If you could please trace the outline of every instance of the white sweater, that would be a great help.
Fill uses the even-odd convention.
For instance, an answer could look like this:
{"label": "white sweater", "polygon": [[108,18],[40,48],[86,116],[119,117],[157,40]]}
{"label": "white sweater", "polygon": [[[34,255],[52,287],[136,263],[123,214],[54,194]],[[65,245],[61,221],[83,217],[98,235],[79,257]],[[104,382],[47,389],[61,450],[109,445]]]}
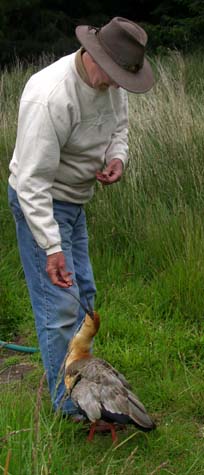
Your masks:
{"label": "white sweater", "polygon": [[125,165],[127,159],[128,147],[127,143],[128,111],[128,101],[126,91],[111,87],[104,91],[93,89],[83,81],[76,70],[75,60],[76,52],[60,59],[31,77],[26,85],[22,95],[20,103],[16,145],[9,168],[11,173],[9,179],[10,185],[16,190],[23,213],[34,237],[40,247],[50,254],[61,250],[61,240],[58,225],[53,216],[52,198],[82,205],[92,198],[96,171],[103,169],[104,165],[114,158],[120,158]]}

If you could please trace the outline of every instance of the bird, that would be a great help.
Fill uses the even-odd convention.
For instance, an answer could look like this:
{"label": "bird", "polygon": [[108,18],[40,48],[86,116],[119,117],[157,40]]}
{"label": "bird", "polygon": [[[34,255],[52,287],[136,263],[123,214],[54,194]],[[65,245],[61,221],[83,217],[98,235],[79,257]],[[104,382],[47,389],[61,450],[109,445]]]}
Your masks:
{"label": "bird", "polygon": [[77,407],[80,414],[90,421],[91,425],[88,440],[93,440],[95,431],[100,431],[110,430],[113,442],[117,442],[116,427],[125,427],[130,424],[145,432],[155,429],[156,425],[137,396],[132,390],[130,385],[125,376],[115,369],[108,361],[94,356],[92,352],[93,340],[99,330],[100,324],[100,318],[98,313],[94,310],[86,314],[81,326],[70,342],[65,362],[64,380],[67,393]]}

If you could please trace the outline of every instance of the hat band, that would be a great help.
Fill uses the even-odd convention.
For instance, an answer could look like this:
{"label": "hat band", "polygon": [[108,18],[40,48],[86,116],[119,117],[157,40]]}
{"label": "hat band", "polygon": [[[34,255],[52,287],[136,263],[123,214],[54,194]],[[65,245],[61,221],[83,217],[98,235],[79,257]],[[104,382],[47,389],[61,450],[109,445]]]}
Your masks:
{"label": "hat band", "polygon": [[143,57],[141,62],[136,64],[132,64],[128,63],[122,58],[118,52],[114,54],[114,51],[109,48],[102,38],[101,29],[100,27],[89,26],[88,29],[91,30],[95,30],[94,33],[98,38],[98,40],[101,45],[105,51],[118,66],[129,72],[136,73],[143,67],[144,57]]}

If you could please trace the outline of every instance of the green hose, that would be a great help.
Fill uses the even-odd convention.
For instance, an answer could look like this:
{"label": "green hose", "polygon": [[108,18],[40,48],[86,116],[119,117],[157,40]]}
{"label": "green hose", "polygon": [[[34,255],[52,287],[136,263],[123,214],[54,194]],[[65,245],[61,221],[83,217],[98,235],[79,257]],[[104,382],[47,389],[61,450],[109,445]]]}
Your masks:
{"label": "green hose", "polygon": [[5,342],[0,340],[0,348],[5,348],[16,351],[27,353],[34,353],[39,352],[39,349],[34,347],[29,347],[13,344]]}

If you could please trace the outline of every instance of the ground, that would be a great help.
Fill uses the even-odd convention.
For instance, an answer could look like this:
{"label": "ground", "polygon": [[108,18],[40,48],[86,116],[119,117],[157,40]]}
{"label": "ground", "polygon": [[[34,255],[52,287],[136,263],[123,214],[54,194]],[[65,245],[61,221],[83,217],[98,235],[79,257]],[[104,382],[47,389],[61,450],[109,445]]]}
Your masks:
{"label": "ground", "polygon": [[[36,368],[36,364],[29,361],[29,355],[21,352],[6,349],[2,347],[0,349],[0,388],[2,383],[9,383],[14,381],[21,380],[26,374],[30,372]],[[18,341],[15,341],[15,344],[23,345],[24,343],[18,339]]]}

